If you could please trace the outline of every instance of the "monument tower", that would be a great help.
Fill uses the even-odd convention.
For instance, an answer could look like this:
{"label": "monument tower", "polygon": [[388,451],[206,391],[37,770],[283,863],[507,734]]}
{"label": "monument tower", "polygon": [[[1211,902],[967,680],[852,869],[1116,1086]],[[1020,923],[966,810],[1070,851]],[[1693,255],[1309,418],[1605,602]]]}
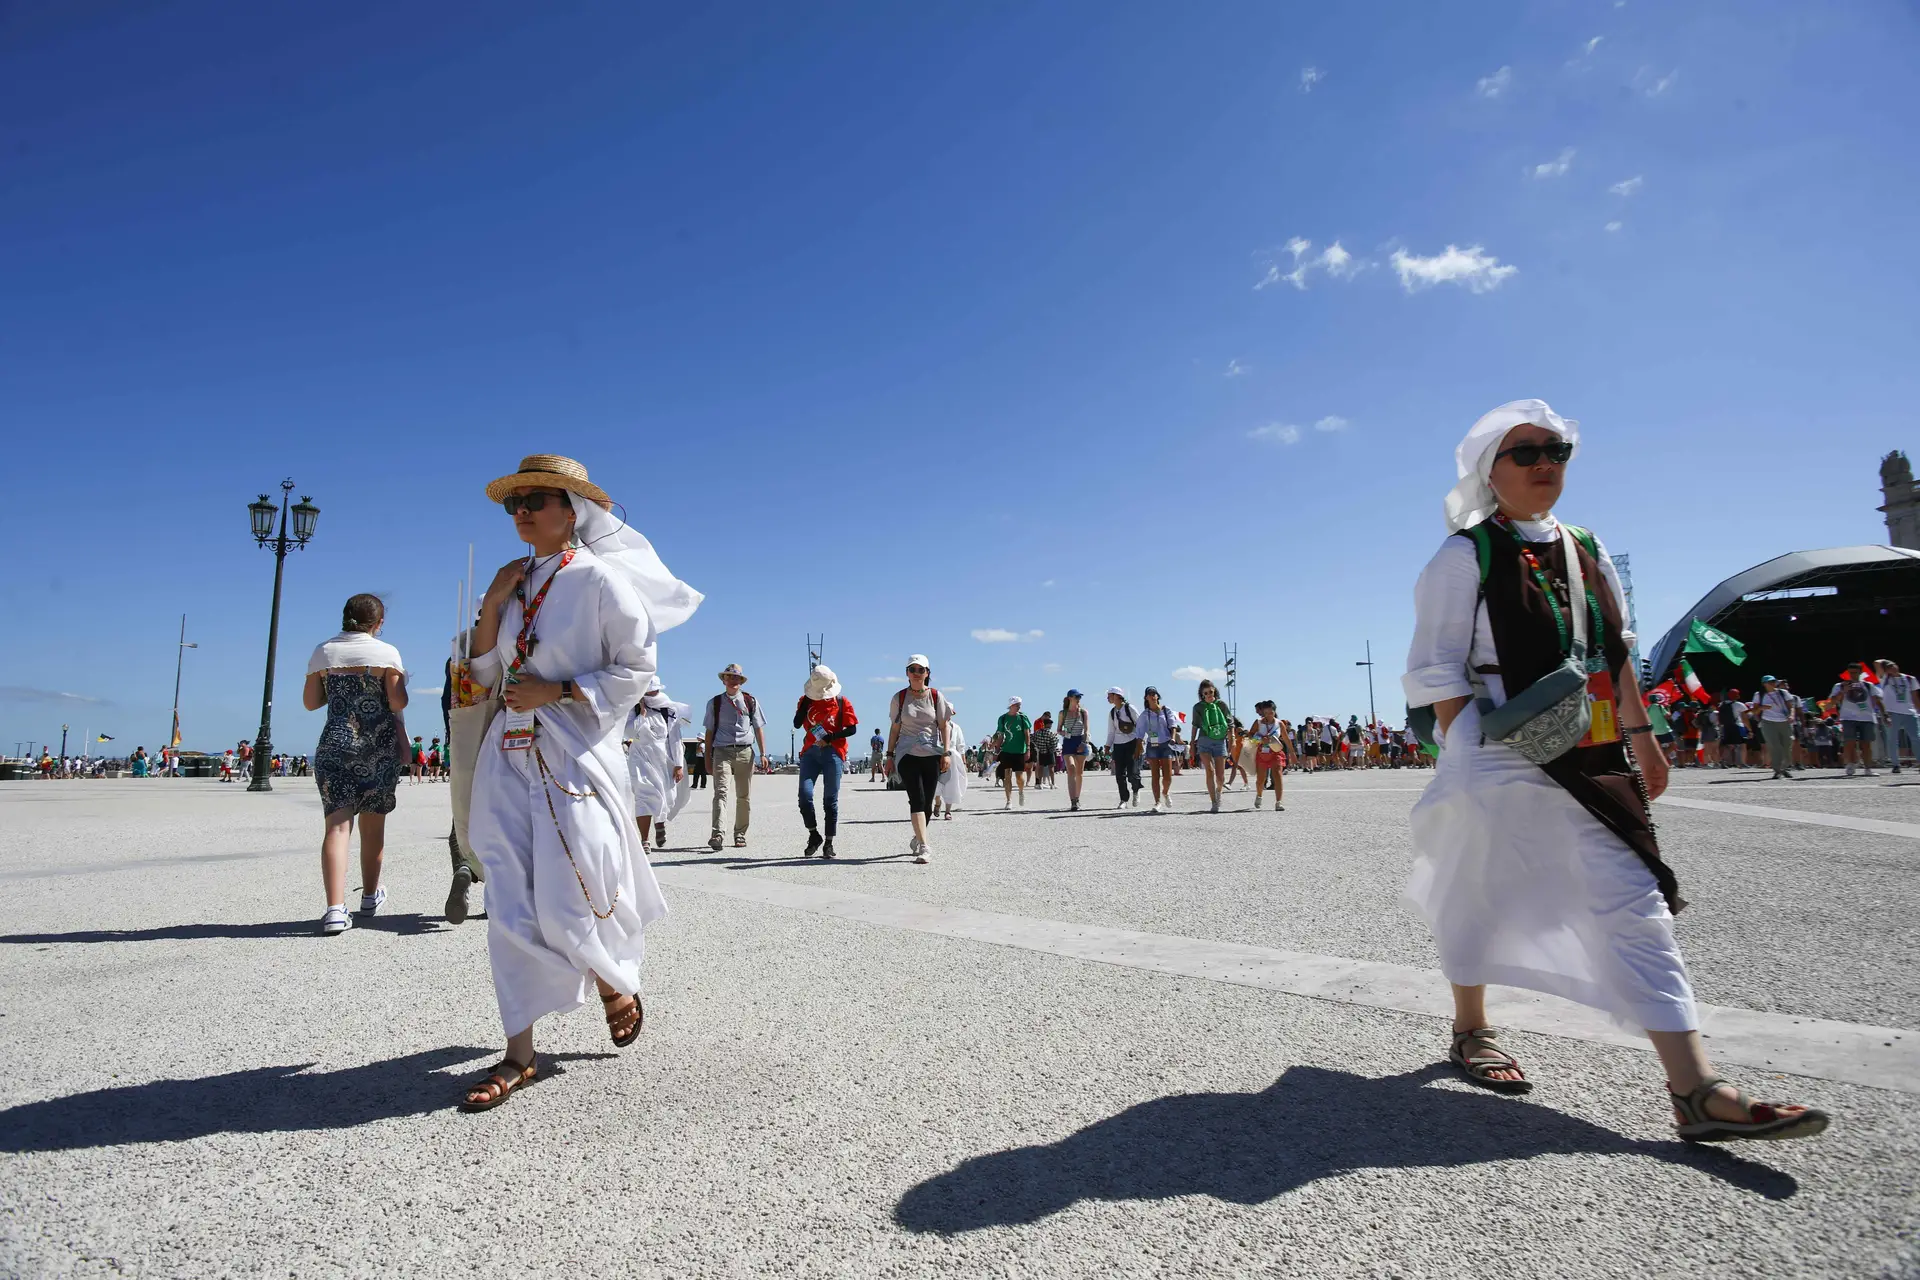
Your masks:
{"label": "monument tower", "polygon": [[1916,483],[1910,462],[1903,452],[1895,450],[1885,456],[1879,466],[1885,504],[1877,509],[1885,513],[1889,544],[1898,547],[1920,550],[1920,484]]}

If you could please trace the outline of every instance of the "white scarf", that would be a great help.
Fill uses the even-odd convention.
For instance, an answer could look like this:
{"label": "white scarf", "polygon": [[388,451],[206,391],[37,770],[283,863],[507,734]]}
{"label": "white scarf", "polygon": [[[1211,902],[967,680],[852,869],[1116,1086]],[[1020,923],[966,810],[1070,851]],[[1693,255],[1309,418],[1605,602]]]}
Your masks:
{"label": "white scarf", "polygon": [[705,596],[672,575],[646,537],[591,500],[569,490],[570,501],[576,516],[575,541],[622,575],[634,587],[647,607],[656,632],[665,632],[692,617]]}
{"label": "white scarf", "polygon": [[1543,400],[1527,399],[1509,402],[1483,415],[1470,429],[1456,449],[1457,484],[1446,497],[1443,510],[1449,533],[1458,533],[1489,517],[1499,508],[1489,480],[1500,444],[1510,430],[1525,423],[1548,429],[1574,447],[1576,457],[1580,440],[1579,422],[1558,416]]}

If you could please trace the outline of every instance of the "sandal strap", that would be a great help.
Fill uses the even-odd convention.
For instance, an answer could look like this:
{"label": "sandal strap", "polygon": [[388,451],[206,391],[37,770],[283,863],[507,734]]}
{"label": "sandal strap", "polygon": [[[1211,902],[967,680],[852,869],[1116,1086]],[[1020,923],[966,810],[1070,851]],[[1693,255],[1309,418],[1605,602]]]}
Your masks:
{"label": "sandal strap", "polygon": [[1743,1123],[1720,1121],[1705,1110],[1706,1102],[1720,1086],[1727,1086],[1734,1089],[1734,1101],[1751,1117],[1754,1113],[1755,1103],[1747,1094],[1721,1077],[1708,1077],[1687,1094],[1676,1093],[1669,1089],[1669,1095],[1675,1106],[1683,1111],[1689,1123]]}

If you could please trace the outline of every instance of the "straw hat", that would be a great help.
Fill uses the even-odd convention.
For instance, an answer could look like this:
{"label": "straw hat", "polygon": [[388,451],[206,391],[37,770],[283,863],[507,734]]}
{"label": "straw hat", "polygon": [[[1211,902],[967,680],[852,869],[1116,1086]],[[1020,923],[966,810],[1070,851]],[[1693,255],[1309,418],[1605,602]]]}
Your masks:
{"label": "straw hat", "polygon": [[609,510],[613,502],[605,491],[590,482],[587,469],[576,460],[558,455],[529,455],[522,459],[516,473],[492,481],[486,487],[486,497],[500,503],[513,489],[522,487],[562,489],[577,493]]}

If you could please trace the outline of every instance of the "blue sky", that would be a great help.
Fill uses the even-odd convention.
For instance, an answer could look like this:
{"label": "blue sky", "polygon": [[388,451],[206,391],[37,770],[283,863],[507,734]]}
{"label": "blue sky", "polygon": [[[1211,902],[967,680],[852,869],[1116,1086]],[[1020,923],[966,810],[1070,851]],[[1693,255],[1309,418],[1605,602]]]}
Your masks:
{"label": "blue sky", "polygon": [[515,553],[509,525],[480,489],[535,450],[580,457],[708,602],[660,651],[670,690],[703,697],[730,660],[777,706],[799,693],[809,630],[870,718],[908,651],[924,651],[978,733],[1011,692],[1053,706],[1066,686],[1193,689],[1171,676],[1240,643],[1243,698],[1277,696],[1285,713],[1365,711],[1363,645],[1372,640],[1383,706],[1396,709],[1414,577],[1437,543],[1453,445],[1476,415],[1508,398],[1543,396],[1588,432],[1562,511],[1633,555],[1643,630],[1655,633],[1720,578],[1791,548],[1882,541],[1875,463],[1888,448],[1917,448],[1913,211],[1920,202],[1920,26],[1909,4],[1680,3],[845,5],[666,6],[85,4],[43,2],[0,7],[0,403],[13,479],[14,621],[0,641],[0,750],[69,725],[156,747],[166,730],[179,613],[190,615],[183,713],[189,746],[216,747],[256,728],[272,564],[247,536],[245,503],[289,475],[323,508],[315,544],[289,562],[275,740],[308,750],[320,724],[297,703],[305,657],[356,590],[388,597],[390,638],[434,686],[470,541],[487,568]]}

